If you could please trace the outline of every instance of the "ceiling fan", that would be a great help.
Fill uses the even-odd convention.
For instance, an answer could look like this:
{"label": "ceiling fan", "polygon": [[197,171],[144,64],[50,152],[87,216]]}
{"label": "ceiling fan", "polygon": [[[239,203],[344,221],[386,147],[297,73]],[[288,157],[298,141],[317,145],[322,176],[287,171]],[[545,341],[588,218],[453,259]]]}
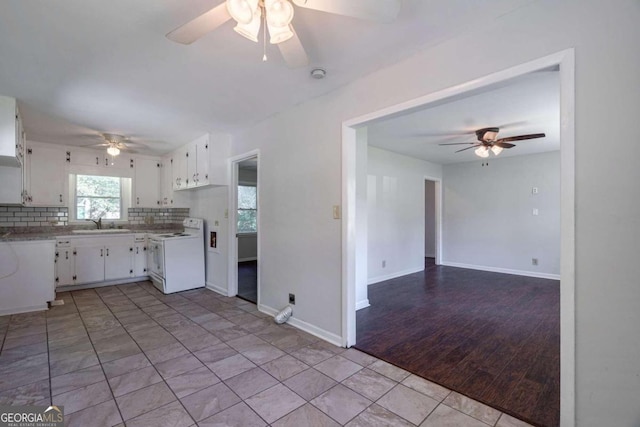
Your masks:
{"label": "ceiling fan", "polygon": [[268,28],[271,44],[277,44],[285,61],[290,68],[296,68],[308,65],[309,61],[306,52],[291,23],[294,13],[294,8],[291,2],[299,7],[340,15],[380,22],[390,22],[398,16],[401,0],[290,0],[242,0],[225,0],[224,2],[167,34],[166,37],[173,41],[184,44],[190,44],[217,28],[232,18],[238,23],[234,28],[235,32],[257,43],[262,23],[265,54],[262,59],[266,61],[266,32]]}
{"label": "ceiling fan", "polygon": [[92,146],[99,147],[107,147],[107,153],[112,156],[116,156],[119,155],[121,150],[125,150],[133,153],[137,152],[131,148],[134,147],[144,147],[144,145],[139,143],[135,143],[130,141],[125,137],[121,135],[107,133],[103,133],[102,136],[104,139],[104,143],[95,144]]}
{"label": "ceiling fan", "polygon": [[443,143],[438,145],[444,146],[449,145],[472,145],[470,146],[456,151],[456,153],[475,148],[475,154],[480,157],[485,158],[489,157],[489,151],[493,152],[496,156],[500,154],[503,149],[508,149],[516,146],[510,142],[515,141],[519,141],[546,137],[545,133],[528,134],[496,139],[500,128],[496,127],[477,129],[475,132],[478,141],[474,142],[456,143]]}

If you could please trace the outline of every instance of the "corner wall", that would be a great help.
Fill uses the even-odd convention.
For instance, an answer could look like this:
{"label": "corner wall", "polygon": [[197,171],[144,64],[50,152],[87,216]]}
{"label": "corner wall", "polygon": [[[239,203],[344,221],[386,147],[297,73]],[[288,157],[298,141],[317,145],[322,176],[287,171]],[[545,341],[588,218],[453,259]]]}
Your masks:
{"label": "corner wall", "polygon": [[[443,170],[443,264],[456,266],[559,279],[560,269],[560,151],[539,154],[501,158],[492,157],[488,160],[444,165]],[[538,260],[537,266],[532,265],[532,257]],[[532,194],[533,187],[538,188],[538,194]],[[538,210],[538,216],[533,216],[533,208]]]}
{"label": "corner wall", "polygon": [[371,284],[419,271],[424,270],[425,226],[425,176],[436,178],[442,177],[442,166],[437,164],[401,155],[370,146],[368,152],[367,208],[368,222],[368,283]]}

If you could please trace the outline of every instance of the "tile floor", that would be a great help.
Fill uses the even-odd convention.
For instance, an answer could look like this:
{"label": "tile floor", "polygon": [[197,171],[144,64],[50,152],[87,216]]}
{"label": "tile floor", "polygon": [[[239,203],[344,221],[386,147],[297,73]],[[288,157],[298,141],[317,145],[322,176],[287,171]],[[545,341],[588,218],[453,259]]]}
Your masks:
{"label": "tile floor", "polygon": [[160,294],[148,281],[60,294],[66,303],[43,312],[0,317],[0,404],[63,404],[68,426],[274,426],[389,426],[524,427],[525,423],[354,349],[347,350],[331,345],[288,325],[277,325],[253,305],[240,299],[224,297],[204,289],[169,295]]}

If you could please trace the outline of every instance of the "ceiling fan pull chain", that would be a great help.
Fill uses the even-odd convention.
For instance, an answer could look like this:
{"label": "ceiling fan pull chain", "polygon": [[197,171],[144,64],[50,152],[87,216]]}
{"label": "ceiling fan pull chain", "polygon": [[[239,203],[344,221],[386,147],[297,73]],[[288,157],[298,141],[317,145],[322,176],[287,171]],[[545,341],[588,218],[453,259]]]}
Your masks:
{"label": "ceiling fan pull chain", "polygon": [[263,22],[262,26],[263,32],[263,62],[267,62],[266,47],[266,9],[262,8],[262,18]]}

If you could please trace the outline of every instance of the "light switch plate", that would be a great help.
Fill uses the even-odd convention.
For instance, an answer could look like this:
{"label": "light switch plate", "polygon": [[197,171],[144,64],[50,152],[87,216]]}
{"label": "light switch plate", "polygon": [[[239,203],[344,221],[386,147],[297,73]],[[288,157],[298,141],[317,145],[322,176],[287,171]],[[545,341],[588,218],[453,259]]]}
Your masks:
{"label": "light switch plate", "polygon": [[334,205],[333,208],[333,219],[340,219],[340,206],[338,205]]}

